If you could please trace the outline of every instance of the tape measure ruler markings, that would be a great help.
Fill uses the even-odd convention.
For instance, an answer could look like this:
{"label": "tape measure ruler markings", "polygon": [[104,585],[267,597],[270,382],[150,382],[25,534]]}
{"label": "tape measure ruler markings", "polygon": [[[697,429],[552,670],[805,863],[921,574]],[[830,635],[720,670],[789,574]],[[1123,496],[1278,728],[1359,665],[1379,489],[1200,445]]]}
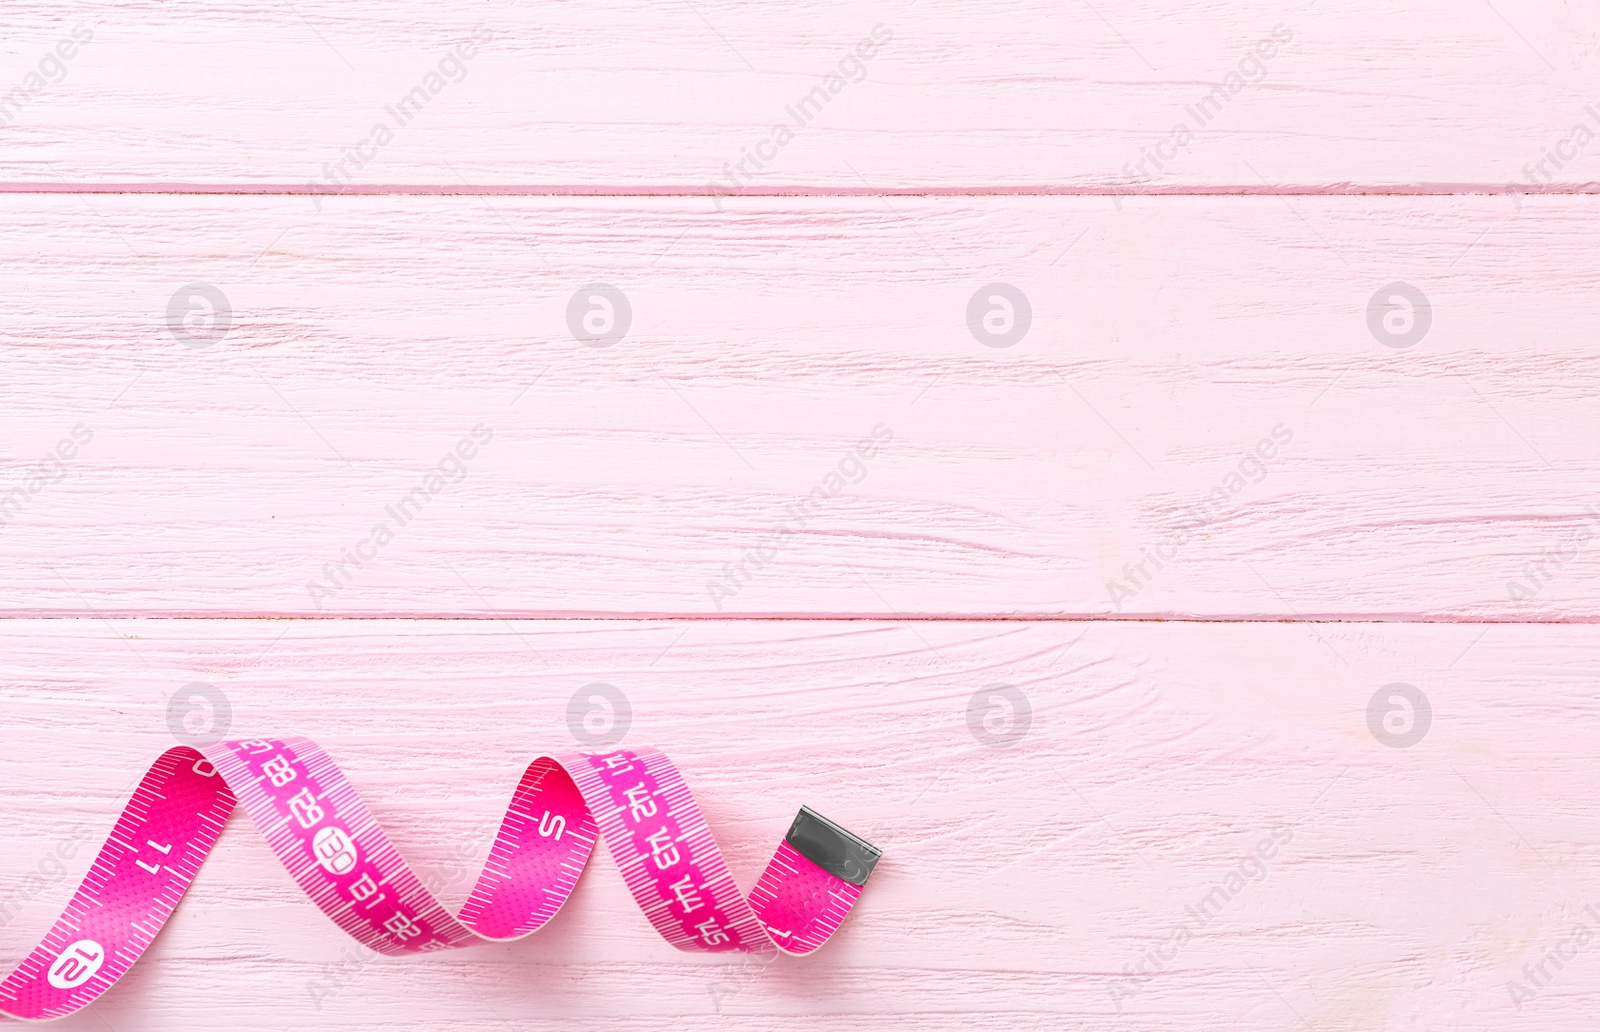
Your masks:
{"label": "tape measure ruler markings", "polygon": [[533,760],[520,779],[478,881],[458,915],[452,915],[410,869],[330,756],[306,738],[239,740],[169,749],[148,770],[62,915],[40,944],[0,986],[0,1016],[31,1020],[61,1018],[94,1001],[130,969],[166,922],[209,853],[235,805],[242,805],[298,885],[346,933],[377,952],[395,956],[519,938],[540,929],[569,897],[602,832],[635,900],[662,937],[680,950],[808,954],[828,939],[848,914],[880,855],[876,848],[803,806],[748,898],[739,890],[687,785],[665,754],[652,749],[566,754]]}

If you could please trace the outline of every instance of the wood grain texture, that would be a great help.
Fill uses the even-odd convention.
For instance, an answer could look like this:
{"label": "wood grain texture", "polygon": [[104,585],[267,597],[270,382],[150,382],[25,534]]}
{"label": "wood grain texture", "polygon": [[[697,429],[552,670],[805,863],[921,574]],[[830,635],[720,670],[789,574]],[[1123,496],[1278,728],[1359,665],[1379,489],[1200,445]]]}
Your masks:
{"label": "wood grain texture", "polygon": [[[1476,5],[1448,1],[1316,3],[1097,0],[1096,4],[1003,0],[978,7],[924,3],[736,3],[426,4],[309,6],[271,1],[147,3],[104,0],[68,10],[36,1],[13,5],[0,95],[25,90],[6,110],[0,180],[35,188],[70,183],[276,184],[530,184],[568,189],[701,189],[718,180],[751,189],[1259,189],[1264,183],[1317,189],[1584,186],[1600,181],[1600,115],[1592,114],[1596,46],[1591,5],[1548,0]],[[890,37],[858,73],[849,56],[875,30]],[[789,112],[832,76],[833,88],[797,121]],[[419,85],[428,91],[415,113],[387,113]],[[469,59],[439,68],[476,31],[482,46]]]}
{"label": "wood grain texture", "polygon": [[[12,197],[0,252],[1,428],[8,480],[24,489],[0,532],[0,596],[15,614],[630,615],[784,614],[1592,619],[1597,453],[1585,432],[1596,414],[1600,201],[1576,198],[1272,198],[1093,198],[743,199],[719,215],[690,199],[343,198],[318,213],[306,198]],[[1012,348],[983,347],[967,327],[967,301],[993,281],[1015,284],[1032,300],[1033,328]],[[609,349],[580,344],[566,322],[569,298],[594,281],[623,288],[634,312],[627,338]],[[232,330],[207,349],[183,345],[166,328],[169,298],[194,281],[216,285],[232,305]],[[1368,327],[1369,300],[1397,279],[1427,294],[1433,323],[1413,348],[1384,347]],[[494,437],[421,510],[397,508],[475,425]],[[91,436],[48,482],[27,479],[74,427]]]}
{"label": "wood grain texture", "polygon": [[[166,932],[124,985],[62,1028],[162,1029],[399,1028],[767,1028],[799,1018],[818,1028],[1179,1029],[1580,1029],[1596,1004],[1593,953],[1582,953],[1519,1011],[1506,988],[1597,904],[1593,673],[1600,651],[1588,628],[1362,625],[692,622],[392,622],[7,620],[0,627],[1,890],[11,895],[77,824],[103,833],[142,766],[168,744],[167,699],[189,681],[213,683],[231,700],[233,734],[297,731],[317,739],[342,763],[404,853],[459,903],[522,765],[542,750],[569,747],[568,699],[594,680],[617,685],[633,706],[625,743],[660,745],[681,765],[743,885],[749,886],[797,806],[808,803],[886,846],[886,858],[838,939],[814,957],[757,970],[671,951],[636,910],[604,850],[554,924],[530,941],[402,962],[362,963],[286,876],[243,815],[236,817]],[[1408,749],[1379,745],[1367,726],[1367,702],[1384,684],[1412,683],[1432,701],[1432,727]],[[982,745],[967,724],[970,697],[1001,682],[1020,689],[1032,705],[1026,735],[1007,749]],[[0,931],[8,955],[19,956],[48,924],[91,857],[80,851]],[[1240,865],[1251,878],[1149,979],[1123,976]],[[306,983],[336,977],[341,991],[317,1012]],[[1282,839],[1260,871],[1246,860],[1277,828]]]}
{"label": "wood grain texture", "polygon": [[[309,734],[341,762],[406,855],[452,903],[461,903],[520,770],[539,751],[570,747],[585,685],[615,684],[631,702],[624,743],[659,745],[680,764],[746,887],[802,802],[885,846],[887,856],[838,940],[814,957],[766,966],[675,953],[650,931],[603,848],[565,911],[534,940],[403,962],[367,958],[304,900],[247,821],[237,817],[167,930],[125,982],[63,1032],[305,1029],[906,1030],[1578,1030],[1592,1027],[1600,952],[1594,681],[1600,457],[1596,454],[1600,120],[1592,3],[1000,1],[977,8],[922,2],[325,5],[104,0],[71,10],[29,1],[8,10],[0,82],[0,947],[20,958],[53,919],[143,767],[171,741],[172,700],[197,681],[226,694],[232,734]],[[615,347],[576,341],[568,303],[596,283],[621,289],[633,321]],[[1019,344],[987,348],[968,327],[971,299],[1018,288],[1034,320]],[[1370,304],[1414,289],[1427,299],[1427,335],[1403,349],[1369,327]],[[190,348],[169,325],[212,289],[228,309],[221,341]],[[1421,691],[1432,718],[1416,745],[1384,745],[1398,684]],[[1016,690],[1028,719],[989,693]]]}

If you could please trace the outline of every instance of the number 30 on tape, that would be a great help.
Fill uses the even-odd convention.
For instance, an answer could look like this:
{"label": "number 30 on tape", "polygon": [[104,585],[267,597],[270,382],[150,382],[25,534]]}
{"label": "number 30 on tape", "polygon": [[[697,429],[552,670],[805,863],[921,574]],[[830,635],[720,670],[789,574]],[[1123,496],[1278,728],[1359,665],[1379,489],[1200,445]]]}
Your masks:
{"label": "number 30 on tape", "polygon": [[849,912],[880,856],[879,850],[803,806],[748,898],[738,889],[683,778],[665,755],[651,748],[537,758],[524,772],[473,892],[458,915],[447,911],[405,863],[336,765],[318,746],[303,738],[241,740],[167,750],[145,775],[81,885],[47,937],[0,986],[0,1016],[41,1021],[66,1016],[98,998],[134,964],[160,930],[196,874],[237,803],[242,805],[297,883],[340,928],[374,951],[395,956],[519,938],[540,929],[568,898],[602,832],[637,903],[661,935],[680,950],[808,954],[829,938]]}

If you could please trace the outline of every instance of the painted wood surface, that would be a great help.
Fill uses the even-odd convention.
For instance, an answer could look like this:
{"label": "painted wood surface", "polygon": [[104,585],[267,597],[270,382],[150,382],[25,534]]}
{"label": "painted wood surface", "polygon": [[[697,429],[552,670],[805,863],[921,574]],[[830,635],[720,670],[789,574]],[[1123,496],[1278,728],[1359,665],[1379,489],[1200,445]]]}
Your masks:
{"label": "painted wood surface", "polygon": [[[1593,11],[1567,2],[1037,3],[388,4],[381,10],[259,1],[16,6],[0,49],[0,827],[0,953],[18,959],[53,918],[145,763],[220,711],[184,708],[186,685],[216,686],[232,733],[306,733],[339,758],[406,854],[459,904],[523,763],[607,723],[679,762],[747,888],[802,802],[879,842],[889,854],[839,938],[814,957],[764,966],[676,954],[652,933],[602,848],[569,907],[535,940],[410,961],[369,960],[306,903],[241,816],[144,962],[71,1030],[302,1029],[1137,1029],[1589,1029],[1600,933],[1595,796],[1595,358],[1600,118]],[[627,298],[629,330],[610,347],[578,340],[594,319],[602,284]],[[1033,321],[1019,342],[995,339],[996,299],[1024,297]],[[596,708],[593,684],[620,688],[632,715]]]}
{"label": "painted wood surface", "polygon": [[[354,615],[785,614],[1586,619],[1594,615],[1597,452],[1584,428],[1596,418],[1599,208],[1592,198],[1213,198],[1104,198],[742,199],[719,215],[692,199],[339,198],[318,212],[308,198],[11,197],[0,327],[7,525],[0,529],[0,579],[10,611],[27,614]],[[968,303],[997,282],[1014,285],[1031,303],[1032,326],[1018,344],[993,348],[969,327]],[[598,347],[575,337],[568,305],[592,283],[615,284],[633,312],[622,342]],[[1429,312],[1389,312],[1426,334],[1414,345],[1369,320],[1402,281],[1420,291]],[[171,306],[227,332],[217,341],[169,329]],[[231,312],[219,323],[206,284]]]}
{"label": "painted wood surface", "polygon": [[[168,703],[193,681],[216,685],[231,703],[230,731],[243,735],[292,729],[316,738],[343,764],[406,856],[459,903],[522,766],[542,750],[572,747],[568,709],[586,684],[612,683],[632,705],[624,744],[659,744],[681,765],[746,888],[802,802],[885,844],[886,857],[838,939],[813,957],[758,969],[677,953],[654,936],[602,849],[568,907],[535,939],[404,962],[363,959],[297,890],[244,817],[238,814],[158,945],[122,986],[64,1029],[494,1028],[765,1028],[796,1019],[821,1028],[1155,1029],[1541,1029],[1582,1027],[1595,1005],[1594,950],[1556,967],[1543,959],[1600,900],[1592,870],[1599,819],[1593,781],[1595,635],[1586,627],[1351,625],[586,621],[535,622],[69,621],[8,620],[0,629],[0,782],[6,786],[0,886],[13,893],[78,825],[102,835],[142,766],[172,742]],[[1403,681],[1431,702],[1431,724],[1409,748],[1382,745],[1368,726],[1369,699]],[[46,927],[90,856],[79,851],[17,907],[2,934],[10,951]],[[1518,1008],[1506,984],[1543,962],[1548,981]],[[1024,694],[1029,714],[984,694],[1004,684]],[[1210,917],[1191,939],[1177,940],[1193,906]],[[307,985],[321,979],[339,989],[318,1011]],[[197,733],[220,711],[188,713]],[[596,707],[591,730],[614,716]]]}
{"label": "painted wood surface", "polygon": [[1326,190],[1568,187],[1600,181],[1600,117],[1593,7],[1554,0],[1317,3],[1003,0],[978,6],[923,2],[506,4],[304,5],[271,1],[102,2],[72,7],[26,1],[10,8],[0,81],[5,140],[0,180],[34,189],[63,183],[248,184],[351,186],[498,184],[574,190],[897,189],[1259,189],[1267,185]]}

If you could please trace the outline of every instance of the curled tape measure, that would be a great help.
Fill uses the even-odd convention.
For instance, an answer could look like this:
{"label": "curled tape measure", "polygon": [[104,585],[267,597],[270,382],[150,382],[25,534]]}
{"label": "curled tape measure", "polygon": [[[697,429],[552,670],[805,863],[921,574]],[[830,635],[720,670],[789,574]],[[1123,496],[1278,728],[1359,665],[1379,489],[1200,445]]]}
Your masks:
{"label": "curled tape measure", "polygon": [[81,885],[48,936],[0,986],[0,1015],[31,1021],[64,1017],[98,998],[132,966],[161,929],[203,862],[238,801],[296,881],[336,924],[370,949],[395,956],[519,938],[540,929],[569,897],[601,832],[635,899],[659,933],[673,946],[690,951],[806,954],[821,946],[846,917],[881,854],[877,849],[804,807],[747,899],[738,889],[686,784],[665,755],[652,749],[541,757],[526,768],[474,889],[458,916],[448,912],[405,863],[327,753],[305,738],[237,740],[167,750],[145,775]]}

